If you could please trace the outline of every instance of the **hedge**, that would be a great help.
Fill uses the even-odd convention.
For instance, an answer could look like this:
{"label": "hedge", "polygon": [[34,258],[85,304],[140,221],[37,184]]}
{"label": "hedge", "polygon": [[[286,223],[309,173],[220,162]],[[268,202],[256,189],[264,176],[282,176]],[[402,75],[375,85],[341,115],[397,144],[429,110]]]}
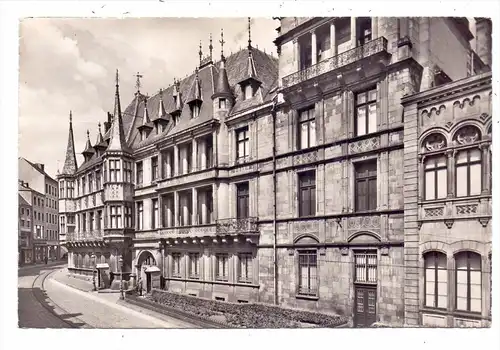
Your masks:
{"label": "hedge", "polygon": [[320,327],[333,328],[341,325],[347,323],[348,318],[343,316],[331,315],[309,311],[304,311],[275,306],[274,305],[255,303],[237,303],[225,302],[201,298],[154,289],[151,294],[146,295],[148,300],[198,316],[208,318],[214,316],[223,317],[227,323],[234,327],[247,328],[293,328],[302,327],[306,325],[314,327]]}

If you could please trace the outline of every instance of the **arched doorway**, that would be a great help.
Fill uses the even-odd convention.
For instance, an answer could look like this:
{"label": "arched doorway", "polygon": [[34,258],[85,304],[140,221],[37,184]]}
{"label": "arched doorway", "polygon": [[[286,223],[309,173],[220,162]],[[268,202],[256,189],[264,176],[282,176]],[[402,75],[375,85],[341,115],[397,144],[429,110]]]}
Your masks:
{"label": "arched doorway", "polygon": [[146,273],[147,268],[152,266],[156,266],[156,260],[153,255],[150,251],[144,251],[140,253],[138,258],[136,268],[137,266],[137,274],[143,284],[142,287],[148,294],[151,290],[151,286],[152,282],[150,273]]}

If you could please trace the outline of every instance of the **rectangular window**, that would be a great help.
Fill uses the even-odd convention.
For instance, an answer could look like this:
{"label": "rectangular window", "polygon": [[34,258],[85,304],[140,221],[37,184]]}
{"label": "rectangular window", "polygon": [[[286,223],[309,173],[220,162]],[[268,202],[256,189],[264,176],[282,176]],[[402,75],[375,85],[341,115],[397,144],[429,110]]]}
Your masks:
{"label": "rectangular window", "polygon": [[356,116],[355,121],[356,135],[359,136],[375,132],[377,128],[377,117],[376,108],[377,92],[376,87],[366,91],[355,94],[355,114]]}
{"label": "rectangular window", "polygon": [[21,215],[24,215],[25,211],[24,208],[21,208]]}
{"label": "rectangular window", "polygon": [[195,279],[199,279],[200,275],[199,270],[200,257],[199,253],[190,253],[189,256],[189,278]]}
{"label": "rectangular window", "polygon": [[117,173],[115,160],[109,160],[109,168],[110,178],[110,182],[117,182]]}
{"label": "rectangular window", "polygon": [[447,165],[445,156],[439,156],[437,157],[432,157],[425,161],[425,199],[428,200],[446,198],[447,192]]}
{"label": "rectangular window", "polygon": [[136,165],[136,184],[142,184],[143,182],[143,163],[141,162],[137,162]]}
{"label": "rectangular window", "polygon": [[315,175],[315,171],[307,171],[309,172],[300,173],[298,176],[299,194],[298,192],[299,215],[300,217],[307,216],[314,216],[316,213],[316,198]]}
{"label": "rectangular window", "polygon": [[357,252],[354,254],[355,262],[355,283],[377,283],[377,252]]}
{"label": "rectangular window", "polygon": [[237,218],[239,219],[248,218],[249,216],[249,184],[250,183],[246,182],[245,183],[241,183],[236,185],[237,199]]}
{"label": "rectangular window", "polygon": [[156,156],[151,158],[152,177],[152,181],[155,181],[158,177],[158,157]]}
{"label": "rectangular window", "polygon": [[368,42],[372,40],[372,29],[371,31],[372,23],[372,19],[368,17],[364,17],[366,18],[357,18],[357,27],[358,39],[357,37],[358,45],[360,46],[364,45]]}
{"label": "rectangular window", "polygon": [[165,227],[173,227],[175,223],[174,220],[174,195],[171,193],[164,196],[163,195],[162,202],[162,226]]}
{"label": "rectangular window", "polygon": [[64,181],[60,181],[60,198],[64,198]]}
{"label": "rectangular window", "polygon": [[142,230],[143,228],[143,202],[137,202],[137,228],[138,230]]}
{"label": "rectangular window", "polygon": [[82,188],[82,195],[85,195],[86,193],[86,178],[84,177],[81,178]]}
{"label": "rectangular window", "polygon": [[468,150],[458,152],[456,160],[456,193],[457,197],[480,195],[482,188],[482,179],[481,175],[482,171],[482,166],[481,151],[478,149],[470,149]]}
{"label": "rectangular window", "polygon": [[236,136],[237,146],[236,153],[237,161],[242,161],[246,160],[249,156],[249,131],[247,126],[236,131]]}
{"label": "rectangular window", "polygon": [[111,228],[116,228],[118,227],[117,218],[118,217],[117,210],[117,206],[111,206],[110,208],[111,212],[110,214],[111,224]]}
{"label": "rectangular window", "polygon": [[179,253],[173,253],[172,256],[172,276],[175,277],[181,277],[181,254]]}
{"label": "rectangular window", "polygon": [[133,178],[132,175],[133,171],[132,170],[132,162],[124,161],[124,181],[128,183],[131,183]]}
{"label": "rectangular window", "polygon": [[228,254],[216,254],[216,259],[215,274],[216,280],[221,281],[228,281]]}
{"label": "rectangular window", "polygon": [[93,178],[92,174],[88,174],[88,187],[89,193],[93,192],[94,188],[93,190]]}
{"label": "rectangular window", "polygon": [[299,111],[298,136],[298,149],[305,149],[316,146],[316,138],[315,115],[315,111],[314,107]]}
{"label": "rectangular window", "polygon": [[253,263],[252,253],[239,253],[238,256],[239,263],[238,268],[238,282],[245,283],[251,283],[253,279],[252,267]]}
{"label": "rectangular window", "polygon": [[132,207],[128,205],[126,206],[125,207],[125,223],[127,228],[133,227],[132,222]]}
{"label": "rectangular window", "polygon": [[455,259],[456,263],[456,309],[459,310],[480,313],[482,309],[481,304],[481,256],[475,253],[466,251],[456,255]]}
{"label": "rectangular window", "polygon": [[366,162],[360,163],[355,166],[355,211],[361,211],[376,210],[377,206],[377,165],[376,161],[368,161]]}
{"label": "rectangular window", "polygon": [[317,254],[316,250],[300,250],[298,253],[299,262],[298,263],[299,272],[298,275],[298,295],[316,296],[318,291],[318,284],[317,277],[318,279],[317,268]]}
{"label": "rectangular window", "polygon": [[21,226],[24,227],[24,222],[25,222],[22,218],[21,222]]}
{"label": "rectangular window", "polygon": [[102,185],[101,180],[101,172],[100,170],[96,170],[95,174],[96,186],[96,190],[98,191],[102,188],[101,185]]}
{"label": "rectangular window", "polygon": [[81,218],[82,224],[82,231],[84,232],[88,231],[86,230],[87,226],[87,221],[86,214],[84,213],[80,214],[82,215],[82,220]]}
{"label": "rectangular window", "polygon": [[90,212],[89,215],[89,230],[92,231],[94,230],[95,225],[94,218],[95,220],[94,213],[95,212]]}
{"label": "rectangular window", "polygon": [[226,109],[226,99],[224,98],[219,98],[219,109]]}
{"label": "rectangular window", "polygon": [[[102,217],[102,210],[98,210],[97,213],[96,224],[96,228],[97,230],[101,230],[102,228],[102,221],[101,223]],[[68,224],[69,222],[69,216],[68,218]]]}
{"label": "rectangular window", "polygon": [[158,199],[152,199],[152,216],[151,229],[156,229],[158,225],[159,218],[158,217],[159,212],[158,203]]}

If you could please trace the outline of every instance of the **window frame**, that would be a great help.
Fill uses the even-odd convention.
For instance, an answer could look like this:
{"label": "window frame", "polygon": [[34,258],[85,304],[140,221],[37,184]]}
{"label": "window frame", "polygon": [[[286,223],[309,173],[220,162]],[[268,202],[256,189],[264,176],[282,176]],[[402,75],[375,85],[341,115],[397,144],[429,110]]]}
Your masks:
{"label": "window frame", "polygon": [[[377,101],[378,103],[377,95],[378,93],[376,85],[373,85],[368,88],[355,92],[354,93],[354,130],[355,128],[354,136],[363,136],[375,133],[377,130]],[[365,118],[364,133],[362,134],[359,133],[359,115],[358,108],[363,108],[365,112]],[[375,130],[370,130],[370,113],[369,115],[370,107],[373,103],[375,106]],[[358,103],[358,96],[362,96],[360,95],[365,95],[366,100],[362,103]],[[375,99],[370,100],[370,93],[375,92]]]}
{"label": "window frame", "polygon": [[143,230],[144,228],[144,222],[143,218],[144,214],[144,205],[143,201],[140,201],[136,203],[137,211],[137,230]]}
{"label": "window frame", "polygon": [[[298,115],[297,126],[297,150],[303,150],[311,148],[317,146],[316,123],[316,110],[314,105],[301,109],[297,111]],[[307,143],[304,147],[302,144],[303,139],[302,136],[302,129],[303,125],[307,125]],[[312,144],[311,139],[311,135],[314,131],[314,144]],[[303,117],[306,113],[307,115],[304,120]],[[314,124],[314,128],[312,128],[312,124]]]}
{"label": "window frame", "polygon": [[[242,252],[238,254],[238,258],[237,281],[240,283],[252,284],[253,280],[253,266],[254,254],[251,252]],[[243,270],[245,272],[243,275]]]}
{"label": "window frame", "polygon": [[[229,278],[229,254],[227,253],[216,253],[215,256],[215,280],[218,281],[228,282]],[[219,261],[221,258],[226,261],[223,264],[223,268],[224,276],[219,273],[221,272],[219,268]]]}
{"label": "window frame", "polygon": [[[482,257],[480,254],[470,251],[462,251],[457,253],[454,257],[455,261],[455,296],[454,307],[455,311],[461,312],[465,312],[475,314],[481,314],[483,309],[483,294],[482,296],[483,288],[483,270]],[[480,280],[479,284],[480,288],[480,293],[481,311],[471,311],[471,271],[478,271],[476,270],[471,270],[471,257],[477,257],[479,264],[479,272]],[[467,271],[467,306],[466,310],[458,308],[458,271]],[[460,255],[467,255],[467,270],[459,270],[457,266],[457,260]]]}
{"label": "window frame", "polygon": [[[198,252],[193,252],[189,253],[189,264],[188,275],[190,279],[200,279],[200,253]],[[193,271],[193,263],[195,268],[194,274]]]}
{"label": "window frame", "polygon": [[[248,126],[244,126],[235,130],[236,142],[236,158],[237,162],[240,162],[248,159],[250,155],[250,145],[249,132],[249,128]],[[243,154],[240,154],[240,144],[243,144]],[[240,140],[240,135],[242,135],[242,137]]]}
{"label": "window frame", "polygon": [[[373,250],[365,249],[367,250],[360,249],[362,250],[356,250],[353,252],[354,260],[354,284],[367,285],[374,285],[378,284],[379,278],[378,273],[379,275],[379,258],[377,250]],[[366,275],[364,280],[358,280],[358,267],[362,267],[364,270]],[[370,279],[370,267],[375,269],[375,280]],[[360,265],[356,258],[359,256],[364,256],[364,262]],[[375,258],[375,264],[369,264],[369,258]]]}
{"label": "window frame", "polygon": [[[483,183],[483,177],[482,175],[484,170],[483,157],[481,150],[478,151],[479,156],[479,160],[472,161],[470,160],[471,156],[471,151],[476,150],[476,148],[467,148],[465,149],[457,150],[457,154],[455,160],[455,195],[457,198],[461,198],[473,196],[480,195],[483,189],[484,184]],[[480,190],[478,194],[471,194],[471,166],[475,165],[480,164],[480,180],[481,184],[480,186]],[[467,188],[466,195],[458,196],[458,168],[466,167],[467,171],[466,173],[467,179]],[[457,162],[459,153],[467,153],[467,158],[466,162],[462,163]]]}
{"label": "window frame", "polygon": [[[297,252],[297,269],[298,273],[297,284],[297,295],[301,296],[312,297],[318,297],[319,293],[319,274],[318,253],[317,249],[298,249]],[[303,262],[306,262],[305,267],[307,267],[307,288],[304,288],[302,273]],[[312,268],[314,268],[315,275],[312,277],[311,271]],[[314,278],[314,288],[311,288],[312,284]],[[311,257],[314,257],[313,262],[311,261]],[[306,261],[305,261],[304,257],[307,257]]]}
{"label": "window frame", "polygon": [[[354,166],[354,202],[355,212],[373,211],[377,210],[378,204],[378,161],[374,159],[364,161],[355,163]],[[365,205],[366,209],[360,210],[359,184],[366,181],[366,201]],[[375,180],[375,193],[370,193],[370,180]],[[368,167],[368,169],[361,172],[360,169],[362,167]],[[374,165],[374,169],[369,170],[371,169],[367,166],[371,164]],[[371,207],[370,203],[374,204],[373,208]],[[374,174],[369,174],[374,171]],[[371,199],[373,195],[375,198]]]}
{"label": "window frame", "polygon": [[182,276],[182,271],[181,267],[182,263],[182,254],[178,252],[174,252],[173,254],[172,252],[172,277],[181,278]]}
{"label": "window frame", "polygon": [[[448,289],[449,283],[447,263],[447,257],[444,253],[437,251],[429,251],[423,255],[424,263],[424,307],[443,310],[447,309],[449,296]],[[439,293],[438,289],[440,281],[438,277],[440,269],[442,271],[446,271],[446,304],[443,306],[439,306]],[[427,286],[427,270],[434,270],[434,285],[433,289],[434,305],[432,306],[427,305]],[[444,257],[445,264],[445,268],[440,268],[437,259],[440,257]],[[434,258],[434,265],[430,267],[429,258],[432,254]]]}
{"label": "window frame", "polygon": [[[308,171],[300,172],[297,174],[298,192],[297,196],[298,204],[298,211],[299,217],[308,217],[316,215],[317,204],[316,185],[316,170],[310,170]],[[305,204],[305,200],[303,197],[303,191],[305,190],[309,192],[309,204],[307,205]]]}
{"label": "window frame", "polygon": [[136,184],[139,185],[140,185],[144,183],[143,175],[144,171],[143,166],[143,161],[140,161],[136,162]]}
{"label": "window frame", "polygon": [[159,228],[159,202],[158,198],[152,198],[151,201],[152,210],[151,225],[151,229],[155,229]]}
{"label": "window frame", "polygon": [[[448,168],[447,159],[444,154],[433,155],[428,157],[424,162],[424,175],[423,173],[424,179],[424,184],[423,188],[424,192],[423,194],[424,200],[429,201],[443,199],[447,197],[448,193]],[[444,186],[446,190],[444,197],[439,197],[438,174],[440,170],[445,170],[446,177]],[[434,174],[433,178],[434,184],[434,198],[427,198],[427,185],[428,187],[427,178],[427,174],[433,172]],[[439,158],[444,158],[444,165],[438,167],[438,162]],[[433,162],[433,168],[427,168],[427,164],[431,161]]]}
{"label": "window frame", "polygon": [[154,156],[152,157],[151,158],[151,170],[152,168],[151,177],[152,181],[156,181],[157,180],[159,176],[158,170],[158,156]]}
{"label": "window frame", "polygon": [[[249,182],[242,182],[236,184],[236,215],[237,219],[246,219],[250,217],[250,189]],[[243,200],[246,204],[243,208],[240,201]]]}

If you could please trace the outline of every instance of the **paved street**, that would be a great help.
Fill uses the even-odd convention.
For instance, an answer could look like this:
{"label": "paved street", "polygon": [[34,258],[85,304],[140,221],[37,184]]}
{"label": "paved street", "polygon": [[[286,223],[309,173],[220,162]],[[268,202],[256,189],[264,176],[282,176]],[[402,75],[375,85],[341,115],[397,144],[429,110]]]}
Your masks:
{"label": "paved street", "polygon": [[[61,265],[52,267],[38,266],[30,268],[19,269],[18,293],[19,297],[19,326],[23,328],[182,328],[191,327],[187,323],[148,311],[143,311],[135,307],[131,308],[117,304],[119,293],[99,293],[83,291],[72,287],[64,283],[68,279],[66,270]],[[78,281],[81,285],[85,286],[86,281]],[[57,314],[56,317],[49,309]],[[43,283],[44,276],[48,276]]]}

